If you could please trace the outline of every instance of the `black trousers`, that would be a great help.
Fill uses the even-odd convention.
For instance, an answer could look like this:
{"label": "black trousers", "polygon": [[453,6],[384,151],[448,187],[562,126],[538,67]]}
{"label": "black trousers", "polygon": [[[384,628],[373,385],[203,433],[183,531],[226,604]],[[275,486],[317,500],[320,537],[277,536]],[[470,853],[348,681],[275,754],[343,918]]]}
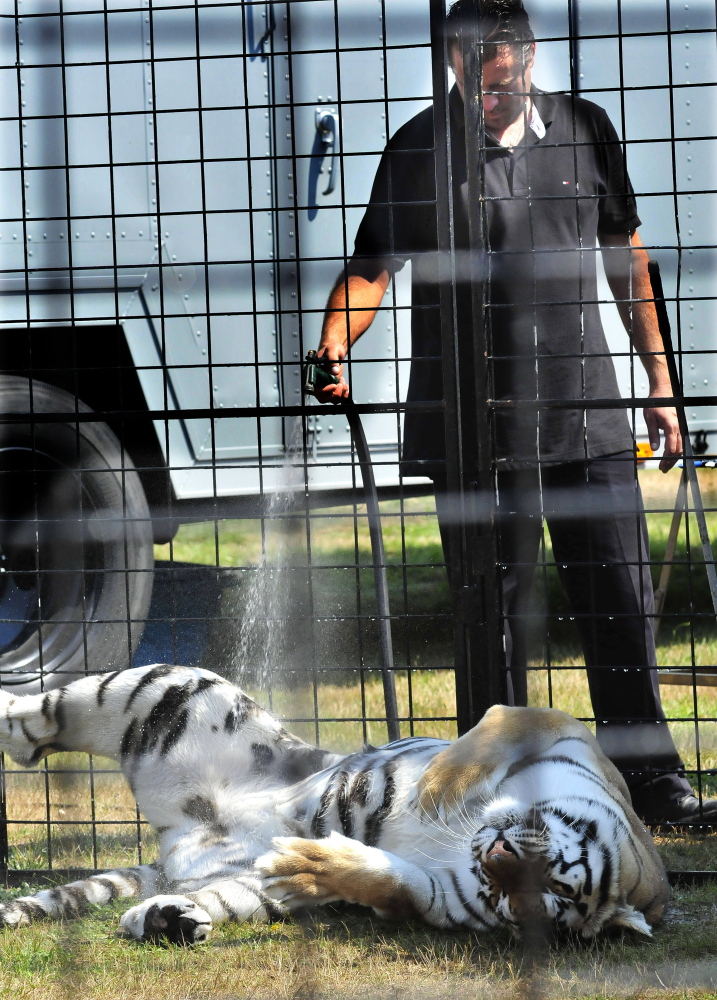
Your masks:
{"label": "black trousers", "polygon": [[[502,569],[502,594],[509,701],[518,705],[527,703],[527,652],[532,584],[542,535],[543,518],[547,522],[560,581],[566,593],[583,648],[598,740],[604,752],[618,767],[642,807],[679,798],[690,791],[682,763],[667,726],[659,695],[653,624],[654,606],[644,508],[634,472],[634,453],[626,452],[602,458],[535,468],[498,472],[498,556]],[[447,564],[451,557],[447,529],[455,508],[442,483],[436,482],[436,505]]]}

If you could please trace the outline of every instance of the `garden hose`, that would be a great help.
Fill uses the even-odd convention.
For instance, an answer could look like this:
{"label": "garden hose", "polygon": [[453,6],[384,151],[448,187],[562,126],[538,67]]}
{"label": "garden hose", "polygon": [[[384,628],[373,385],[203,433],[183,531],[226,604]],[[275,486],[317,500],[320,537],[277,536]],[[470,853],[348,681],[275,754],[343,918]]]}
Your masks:
{"label": "garden hose", "polygon": [[[348,400],[340,407],[347,417],[361,472],[370,535],[379,628],[381,663],[385,709],[389,742],[400,739],[400,730],[394,672],[390,610],[385,554],[377,491],[369,449],[358,410],[352,400]],[[307,354],[303,383],[304,392],[313,393],[316,388],[331,384],[338,384],[339,379],[330,373],[313,350]]]}

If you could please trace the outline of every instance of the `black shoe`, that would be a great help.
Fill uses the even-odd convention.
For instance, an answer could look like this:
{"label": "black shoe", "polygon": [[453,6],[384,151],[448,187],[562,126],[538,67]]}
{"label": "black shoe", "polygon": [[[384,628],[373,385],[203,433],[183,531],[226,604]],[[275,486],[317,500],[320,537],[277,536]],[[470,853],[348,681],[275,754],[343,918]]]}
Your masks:
{"label": "black shoe", "polygon": [[652,803],[646,808],[636,810],[645,824],[649,826],[692,826],[717,825],[717,799],[707,799],[703,798],[701,804],[699,798],[694,793],[689,793],[678,799],[662,804]]}

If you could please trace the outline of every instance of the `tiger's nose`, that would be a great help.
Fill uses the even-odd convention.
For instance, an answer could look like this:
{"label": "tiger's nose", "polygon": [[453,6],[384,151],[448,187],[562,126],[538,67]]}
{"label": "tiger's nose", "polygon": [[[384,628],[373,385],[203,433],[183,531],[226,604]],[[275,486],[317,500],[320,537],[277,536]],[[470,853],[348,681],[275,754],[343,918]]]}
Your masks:
{"label": "tiger's nose", "polygon": [[498,860],[507,857],[515,857],[515,852],[508,848],[504,840],[496,840],[490,849],[488,855],[488,860]]}

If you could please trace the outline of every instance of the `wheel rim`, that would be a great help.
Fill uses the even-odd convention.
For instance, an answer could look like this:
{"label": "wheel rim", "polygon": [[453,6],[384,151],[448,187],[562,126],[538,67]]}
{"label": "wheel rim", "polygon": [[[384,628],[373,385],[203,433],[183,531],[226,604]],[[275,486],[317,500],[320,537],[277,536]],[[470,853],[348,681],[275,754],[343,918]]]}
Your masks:
{"label": "wheel rim", "polygon": [[86,518],[99,510],[88,490],[81,474],[60,459],[36,447],[9,444],[0,448],[0,481],[13,487],[0,489],[0,674],[3,684],[24,683],[39,672],[51,673],[82,645],[102,592],[103,544],[89,535]]}

